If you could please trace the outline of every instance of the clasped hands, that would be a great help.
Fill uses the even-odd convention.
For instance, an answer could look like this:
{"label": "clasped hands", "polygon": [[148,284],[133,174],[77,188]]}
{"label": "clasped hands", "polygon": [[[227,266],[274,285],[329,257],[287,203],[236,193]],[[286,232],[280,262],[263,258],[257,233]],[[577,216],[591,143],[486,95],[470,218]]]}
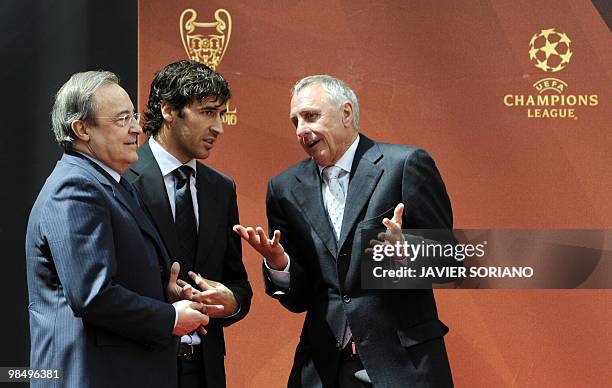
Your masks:
{"label": "clasped hands", "polygon": [[209,323],[210,318],[223,318],[234,314],[238,308],[238,303],[232,291],[221,283],[206,279],[200,275],[190,271],[188,274],[195,283],[199,289],[195,289],[188,283],[178,278],[180,267],[179,263],[174,262],[171,268],[170,279],[166,289],[167,298],[175,306],[178,316],[173,334],[179,336],[187,334],[195,330],[202,334],[206,334],[205,326]]}

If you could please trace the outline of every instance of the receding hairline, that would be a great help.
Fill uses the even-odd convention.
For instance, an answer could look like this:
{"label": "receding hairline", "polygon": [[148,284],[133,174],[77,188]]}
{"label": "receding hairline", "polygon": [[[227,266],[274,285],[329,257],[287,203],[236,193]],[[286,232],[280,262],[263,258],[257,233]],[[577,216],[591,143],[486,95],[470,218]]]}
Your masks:
{"label": "receding hairline", "polygon": [[[136,109],[128,93],[120,84],[112,82],[108,82],[100,84],[96,89],[91,96],[92,104],[95,108],[96,114],[98,113],[101,107],[100,102],[100,98],[102,98],[101,92],[105,89],[114,87],[118,87],[121,92],[126,96],[128,101],[130,102],[131,108],[122,106],[116,107],[120,110],[109,113],[111,115],[119,115],[125,113],[134,112]],[[106,98],[112,102],[117,100],[104,96]]]}
{"label": "receding hairline", "polygon": [[316,75],[306,76],[296,82],[291,89],[292,98],[296,94],[309,87],[315,85],[319,85],[324,91],[328,103],[335,105],[340,109],[348,102],[349,102],[353,109],[353,126],[358,130],[360,126],[360,111],[358,98],[350,86],[340,79],[326,74],[318,74]]}
{"label": "receding hairline", "polygon": [[[335,96],[326,89],[323,82],[319,81],[313,81],[303,85],[298,89],[292,88],[292,93],[291,95],[292,99],[298,94],[303,92],[308,89],[318,87],[323,93],[327,102],[331,104],[337,103]],[[346,102],[351,103],[351,107],[353,104],[349,98],[343,96],[343,101],[339,102],[339,106],[337,107],[342,107]]]}

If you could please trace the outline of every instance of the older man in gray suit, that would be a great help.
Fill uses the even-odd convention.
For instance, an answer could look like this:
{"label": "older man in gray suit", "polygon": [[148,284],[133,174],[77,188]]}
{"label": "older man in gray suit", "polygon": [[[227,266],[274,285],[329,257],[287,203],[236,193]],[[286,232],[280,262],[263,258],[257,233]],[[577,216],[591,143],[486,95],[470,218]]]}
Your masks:
{"label": "older man in gray suit", "polygon": [[137,159],[137,138],[142,132],[132,102],[114,74],[102,70],[74,74],[58,91],[52,113],[53,131],[64,154],[45,183],[31,211],[26,238],[27,273],[31,340],[31,369],[58,370],[59,378],[32,380],[32,386],[57,387],[176,387],[176,354],[179,336],[208,324],[208,316],[201,312],[203,304],[180,299],[180,289],[176,284],[177,269],[171,272],[170,261],[158,234],[140,208],[138,200],[129,184],[120,179],[120,175]]}
{"label": "older man in gray suit", "polygon": [[359,105],[354,93],[344,82],[329,76],[311,76],[298,81],[292,90],[290,118],[296,130],[297,139],[309,158],[272,178],[268,185],[267,212],[271,239],[262,228],[237,226],[233,229],[265,257],[264,274],[267,292],[293,313],[307,312],[289,380],[289,387],[445,387],[453,385],[443,338],[448,329],[438,318],[432,290],[374,290],[361,288],[361,230],[384,227],[398,233],[403,226],[410,229],[452,229],[451,205],[441,177],[433,160],[426,151],[413,147],[374,142],[359,132]]}

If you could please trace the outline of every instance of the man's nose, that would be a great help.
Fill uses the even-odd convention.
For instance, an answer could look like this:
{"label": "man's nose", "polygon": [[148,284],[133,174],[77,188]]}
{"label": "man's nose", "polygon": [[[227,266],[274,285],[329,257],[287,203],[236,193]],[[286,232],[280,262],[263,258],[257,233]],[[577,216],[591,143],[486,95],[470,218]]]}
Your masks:
{"label": "man's nose", "polygon": [[218,134],[220,134],[224,133],[222,118],[223,117],[219,114],[216,119],[211,129]]}
{"label": "man's nose", "polygon": [[139,122],[133,120],[129,122],[129,131],[130,133],[141,134],[143,133],[143,130]]}
{"label": "man's nose", "polygon": [[301,138],[307,135],[311,132],[308,126],[301,120],[299,120],[296,127],[296,134],[298,138]]}

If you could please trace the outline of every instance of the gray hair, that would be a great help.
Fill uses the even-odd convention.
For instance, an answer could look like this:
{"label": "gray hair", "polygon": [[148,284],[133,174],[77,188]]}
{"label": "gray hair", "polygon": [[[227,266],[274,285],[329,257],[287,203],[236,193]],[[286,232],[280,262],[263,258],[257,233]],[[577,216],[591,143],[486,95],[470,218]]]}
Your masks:
{"label": "gray hair", "polygon": [[93,95],[100,87],[111,84],[119,84],[119,78],[112,72],[99,70],[101,71],[91,71],[76,73],[64,84],[56,94],[55,101],[51,114],[52,128],[56,141],[64,151],[72,150],[75,139],[71,126],[74,121],[92,119],[98,108],[95,103]]}
{"label": "gray hair", "polygon": [[291,90],[291,95],[293,96],[308,86],[314,84],[320,85],[327,94],[331,103],[335,104],[339,107],[347,100],[350,102],[353,108],[353,126],[357,131],[359,128],[359,104],[356,96],[352,89],[342,81],[329,75],[313,75],[298,80]]}

